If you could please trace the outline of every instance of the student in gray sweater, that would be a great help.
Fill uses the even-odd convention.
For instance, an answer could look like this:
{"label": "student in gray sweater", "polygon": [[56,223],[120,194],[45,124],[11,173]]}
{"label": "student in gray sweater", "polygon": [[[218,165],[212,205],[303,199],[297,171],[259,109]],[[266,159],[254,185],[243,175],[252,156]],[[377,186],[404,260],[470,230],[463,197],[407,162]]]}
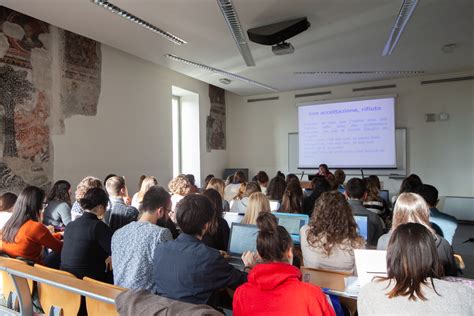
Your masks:
{"label": "student in gray sweater", "polygon": [[58,180],[53,186],[48,195],[47,200],[47,206],[43,213],[43,224],[47,226],[50,225],[54,226],[57,228],[61,227],[65,227],[71,220],[71,202],[70,193],[71,187],[70,183],[64,180]]}
{"label": "student in gray sweater", "polygon": [[360,316],[369,315],[474,315],[473,299],[474,295],[474,290],[462,284],[445,281],[440,279],[442,275],[442,268],[438,256],[433,235],[424,225],[416,223],[409,223],[398,226],[393,232],[387,250],[387,278],[377,277],[370,283],[361,288],[358,298],[358,312]]}

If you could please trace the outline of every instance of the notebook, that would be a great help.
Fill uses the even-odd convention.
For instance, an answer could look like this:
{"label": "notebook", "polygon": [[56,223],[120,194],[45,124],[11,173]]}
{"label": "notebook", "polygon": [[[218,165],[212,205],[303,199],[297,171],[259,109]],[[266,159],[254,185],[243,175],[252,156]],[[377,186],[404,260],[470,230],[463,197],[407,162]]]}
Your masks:
{"label": "notebook", "polygon": [[283,213],[275,212],[277,213],[273,213],[277,218],[279,225],[284,227],[288,231],[291,236],[294,243],[299,245],[300,241],[300,228],[305,225],[309,223],[309,216],[305,214],[301,214]]}

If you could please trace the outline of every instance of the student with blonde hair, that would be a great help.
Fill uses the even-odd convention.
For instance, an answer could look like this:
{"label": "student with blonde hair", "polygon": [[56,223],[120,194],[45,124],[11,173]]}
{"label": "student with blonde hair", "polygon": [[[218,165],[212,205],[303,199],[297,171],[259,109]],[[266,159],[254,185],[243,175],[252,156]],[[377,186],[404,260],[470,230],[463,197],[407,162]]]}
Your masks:
{"label": "student with blonde hair", "polygon": [[423,225],[430,231],[433,236],[441,265],[442,265],[444,271],[444,275],[449,276],[457,276],[457,269],[452,248],[444,238],[436,234],[429,221],[429,208],[424,199],[420,195],[413,193],[402,193],[398,197],[394,208],[392,226],[390,231],[379,238],[377,245],[377,249],[381,250],[385,250],[393,233],[400,225],[408,223],[417,223]]}
{"label": "student with blonde hair", "polygon": [[143,198],[145,194],[148,190],[150,188],[153,186],[158,185],[158,183],[157,179],[153,176],[145,176],[143,180],[141,182],[141,186],[139,192],[135,193],[132,199],[131,207],[132,206],[136,208],[136,209],[140,210],[142,204]]}
{"label": "student with blonde hair", "polygon": [[[242,195],[239,189],[239,195],[232,201],[230,210],[231,212],[240,213],[246,213],[249,199],[249,196],[255,192],[261,192],[261,188],[257,182],[249,182],[249,183],[245,185],[245,189]],[[242,185],[241,188],[243,189]]]}
{"label": "student with blonde hair", "polygon": [[228,212],[230,209],[229,203],[228,201],[224,199],[224,194],[225,184],[224,180],[214,177],[209,180],[209,181],[205,189],[213,189],[217,191],[221,196],[222,200],[222,207],[224,212]]}
{"label": "student with blonde hair", "polygon": [[92,188],[99,188],[103,189],[103,185],[100,179],[92,176],[87,176],[78,183],[75,193],[75,201],[71,209],[71,217],[73,221],[81,216],[84,212],[84,211],[78,201],[83,198],[88,190]]}
{"label": "student with blonde hair", "polygon": [[250,195],[249,200],[247,211],[242,221],[243,224],[251,224],[255,225],[257,218],[261,212],[271,212],[270,205],[269,201],[265,194],[259,192],[255,192]]}

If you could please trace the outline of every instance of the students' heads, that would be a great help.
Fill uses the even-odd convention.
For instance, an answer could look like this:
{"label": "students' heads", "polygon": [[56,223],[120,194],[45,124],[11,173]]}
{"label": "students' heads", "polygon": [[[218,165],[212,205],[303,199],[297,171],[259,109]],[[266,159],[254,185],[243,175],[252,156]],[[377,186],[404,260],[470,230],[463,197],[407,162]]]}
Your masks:
{"label": "students' heads", "polygon": [[243,171],[239,170],[237,171],[236,171],[233,177],[233,183],[236,184],[243,183],[247,181],[246,177]]}
{"label": "students' heads", "polygon": [[106,182],[107,184],[108,179],[109,179],[113,177],[117,175],[115,174],[108,174],[104,179],[103,183],[105,187]]}
{"label": "students' heads", "polygon": [[256,221],[259,231],[257,238],[257,253],[264,262],[287,262],[291,263],[293,258],[292,249],[292,241],[291,237],[284,227],[278,226],[276,217],[269,212],[264,212],[259,215]]}
{"label": "students' heads", "polygon": [[17,199],[17,195],[13,193],[9,192],[6,192],[0,196],[0,212],[11,212],[14,205]]}
{"label": "students' heads", "polygon": [[279,212],[292,213],[301,213],[302,211],[303,192],[301,188],[300,184],[294,181],[289,181],[284,193],[281,204]]}
{"label": "students' heads", "polygon": [[430,208],[431,207],[436,207],[436,206],[438,202],[438,191],[434,186],[427,184],[423,184],[418,188],[418,192],[417,193],[422,196]]}
{"label": "students' heads", "polygon": [[260,192],[256,192],[250,195],[248,204],[246,212],[244,217],[241,223],[248,224],[256,224],[256,220],[260,213],[265,212],[271,212],[270,205],[268,198],[262,193]]}
{"label": "students' heads", "polygon": [[151,186],[144,195],[142,202],[142,211],[151,215],[156,214],[158,218],[156,219],[165,218],[171,209],[171,196],[163,187],[159,186]]}
{"label": "students' heads", "polygon": [[206,176],[204,182],[203,188],[207,188],[208,184],[209,184],[210,180],[214,178],[214,175],[212,174],[210,174]]}
{"label": "students' heads", "polygon": [[168,184],[168,188],[171,193],[174,194],[184,196],[188,194],[189,194],[191,188],[191,184],[188,179],[185,175],[181,174],[172,179]]}
{"label": "students' heads", "polygon": [[365,194],[366,194],[366,187],[363,179],[357,178],[351,178],[347,183],[345,189],[346,194],[349,198],[362,200],[363,199]]}
{"label": "students' heads", "polygon": [[424,225],[428,229],[434,233],[429,222],[429,216],[430,212],[427,204],[423,198],[419,195],[414,193],[403,193],[398,196],[393,212],[392,230],[396,229],[400,225],[408,223],[418,223]]}
{"label": "students' heads", "polygon": [[100,218],[104,215],[109,201],[109,198],[107,194],[103,189],[99,188],[90,188],[86,193],[83,198],[78,201],[82,209],[87,210],[95,214]]}
{"label": "students' heads", "polygon": [[79,200],[84,197],[84,196],[89,189],[94,188],[103,188],[103,186],[101,180],[97,178],[90,176],[88,176],[81,180],[77,186],[75,193],[75,200]]}
{"label": "students' heads", "polygon": [[193,194],[185,197],[178,202],[176,206],[176,217],[178,225],[184,233],[201,237],[209,227],[214,216],[214,211],[211,203],[207,197],[201,195]]}
{"label": "students' heads", "polygon": [[286,176],[286,183],[289,184],[290,182],[294,182],[298,184],[299,185],[300,185],[300,181],[298,177],[294,174],[291,173]]}
{"label": "students' heads", "polygon": [[419,176],[415,174],[411,174],[401,182],[403,183],[401,184],[399,193],[406,193],[411,192],[413,193],[418,191],[419,187],[423,184]]}
{"label": "students' heads", "polygon": [[28,186],[20,193],[13,208],[13,212],[10,218],[6,223],[2,231],[2,240],[8,242],[14,242],[15,237],[20,227],[28,220],[39,221],[40,217],[40,213],[43,208],[43,203],[45,199],[45,192],[40,188],[33,186]]}
{"label": "students' heads", "polygon": [[283,195],[286,188],[286,183],[285,178],[280,176],[275,176],[277,177],[272,178],[268,187],[267,191],[267,195],[270,200],[282,201],[281,200],[283,196]]}
{"label": "students' heads", "polygon": [[186,174],[185,176],[188,180],[191,185],[194,186],[195,184],[195,178],[193,174]]}
{"label": "students' heads", "polygon": [[109,178],[106,183],[106,189],[108,194],[112,197],[118,197],[125,196],[126,194],[126,189],[125,178],[121,176],[114,176],[110,178]]}
{"label": "students' heads", "polygon": [[339,185],[343,185],[345,181],[346,176],[343,170],[341,169],[337,169],[334,173],[335,179],[338,184]]}
{"label": "students' heads", "polygon": [[354,247],[359,246],[363,244],[363,239],[357,232],[357,225],[355,221],[350,207],[344,195],[337,191],[333,191],[323,193],[316,202],[314,208],[310,221],[307,236],[308,243],[312,245],[322,247],[329,256],[334,245],[340,244],[345,240],[349,240]]}
{"label": "students' heads", "polygon": [[391,236],[387,251],[387,269],[388,279],[395,279],[395,284],[392,290],[388,294],[389,298],[400,296],[408,296],[408,299],[414,301],[418,298],[422,300],[426,300],[422,290],[422,285],[428,285],[428,278],[433,288],[432,278],[440,278],[442,275],[442,267],[439,262],[438,254],[433,236],[427,228],[422,225],[415,223],[409,223],[398,226]]}
{"label": "students' heads", "polygon": [[279,177],[283,179],[284,181],[285,179],[285,174],[284,174],[280,171],[278,171],[276,175],[276,177]]}
{"label": "students' heads", "polygon": [[220,194],[223,199],[224,197],[225,184],[223,180],[218,178],[212,178],[206,187],[206,189],[212,189],[216,190]]}
{"label": "students' heads", "polygon": [[159,185],[157,179],[153,176],[145,176],[145,177],[142,182],[138,196],[140,201],[141,200],[142,200],[145,194],[151,187]]}
{"label": "students' heads", "polygon": [[381,188],[380,181],[378,177],[374,175],[371,175],[365,179],[366,184],[367,196],[367,200],[370,201],[375,201],[379,199],[379,191]]}
{"label": "students' heads", "polygon": [[260,185],[256,182],[248,182],[245,188],[245,193],[244,191],[243,197],[249,197],[252,193],[257,192],[261,192],[261,190]]}
{"label": "students' heads", "polygon": [[[139,178],[138,186],[138,190],[140,190],[144,179],[146,178],[146,175],[141,175]],[[106,181],[105,182],[106,184]]]}
{"label": "students' heads", "polygon": [[218,218],[223,216],[222,198],[220,194],[216,190],[212,189],[207,189],[201,194],[210,200],[214,211],[214,215],[213,219],[209,228],[209,233],[210,235],[214,235],[217,231],[218,225]]}
{"label": "students' heads", "polygon": [[256,179],[259,184],[266,187],[269,181],[269,178],[266,172],[264,171],[259,171],[256,176]]}
{"label": "students' heads", "polygon": [[71,200],[70,193],[71,185],[68,181],[64,180],[60,180],[56,182],[55,182],[48,195],[47,199],[48,203],[50,201],[56,200],[65,202],[70,205],[71,204]]}

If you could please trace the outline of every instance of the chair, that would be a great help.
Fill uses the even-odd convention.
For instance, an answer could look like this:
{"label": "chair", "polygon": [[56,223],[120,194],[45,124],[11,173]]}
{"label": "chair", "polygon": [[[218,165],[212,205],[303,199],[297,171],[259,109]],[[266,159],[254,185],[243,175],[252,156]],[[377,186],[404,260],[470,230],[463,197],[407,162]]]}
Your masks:
{"label": "chair", "polygon": [[[115,305],[107,303],[88,297],[86,297],[86,303],[88,316],[119,315],[116,309]],[[97,280],[86,277],[82,280],[108,289],[118,290],[121,291],[125,291],[126,289],[121,287],[102,282]]]}
{"label": "chair", "polygon": [[[326,288],[337,291],[341,292],[345,292],[345,278],[350,276],[353,274],[346,272],[341,272],[310,268],[306,267],[301,267],[301,271],[303,276],[303,282],[310,283],[317,286],[321,288]],[[344,297],[339,297],[340,303],[345,306],[351,315],[355,315],[357,308],[357,300],[355,299]]]}
{"label": "chair", "polygon": [[[62,311],[62,315],[77,315],[80,307],[81,299],[80,295],[69,291],[52,286],[42,283],[38,283],[38,294],[41,305],[46,315],[61,315],[61,309]],[[70,273],[63,271],[50,268],[37,264],[34,266],[37,270],[54,273],[74,278],[77,278]]]}
{"label": "chair", "polygon": [[[19,305],[18,296],[16,292],[16,288],[10,275],[5,271],[0,271],[0,275],[2,287],[2,293],[4,300],[5,298],[6,307],[14,310],[19,311]],[[2,261],[11,264],[20,264],[25,265],[28,263],[18,259],[14,259],[9,257],[5,255],[2,255]],[[33,282],[30,280],[28,280],[28,284],[31,292],[33,286]]]}

